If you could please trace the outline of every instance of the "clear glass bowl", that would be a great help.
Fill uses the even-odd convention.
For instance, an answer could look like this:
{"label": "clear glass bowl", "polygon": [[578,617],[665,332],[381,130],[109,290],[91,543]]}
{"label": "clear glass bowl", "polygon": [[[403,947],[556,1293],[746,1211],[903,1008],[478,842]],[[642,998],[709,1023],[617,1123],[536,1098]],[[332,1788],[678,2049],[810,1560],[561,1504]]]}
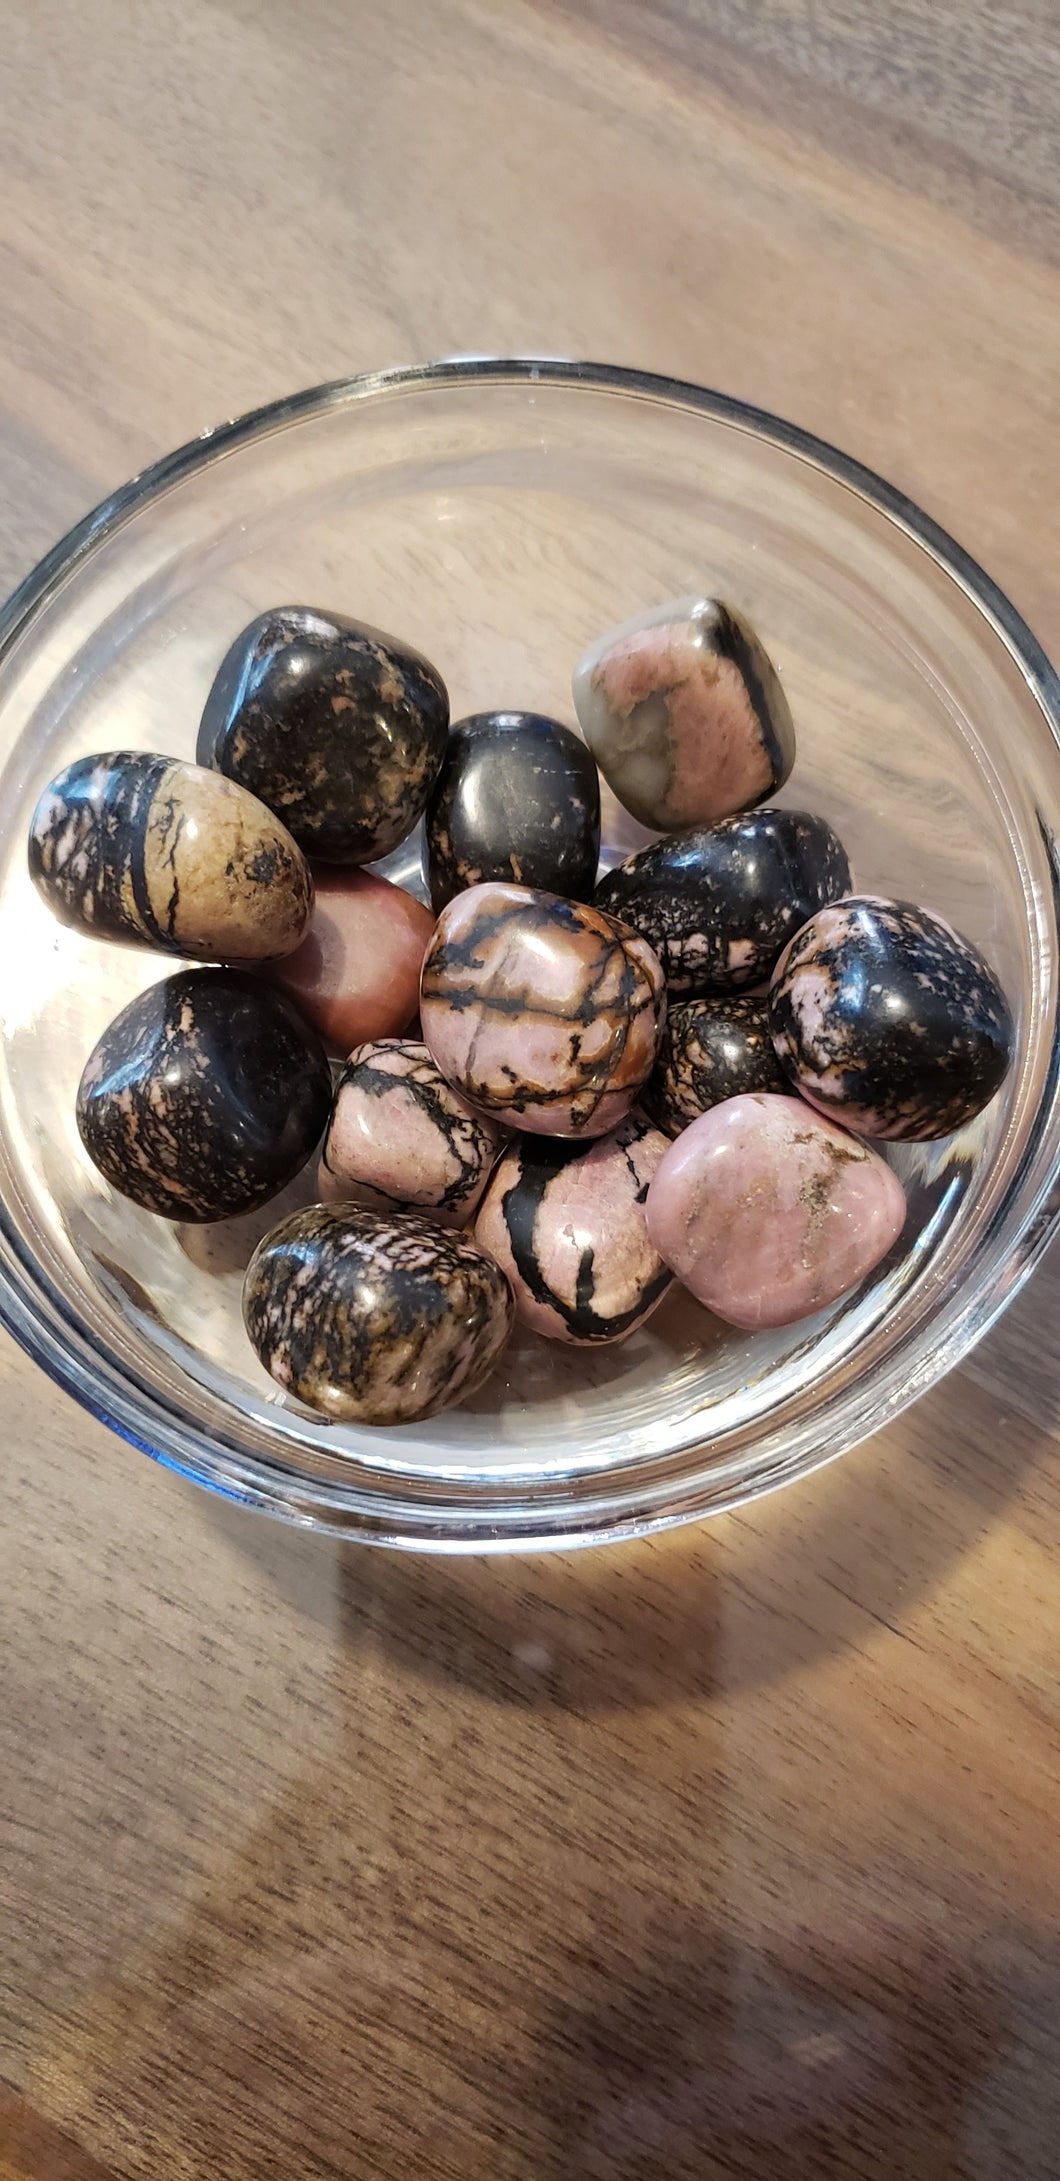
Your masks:
{"label": "clear glass bowl", "polygon": [[[22,586],[0,623],[0,1008],[0,1316],[58,1383],[143,1450],[219,1491],[303,1523],[393,1544],[456,1550],[575,1544],[689,1520],[799,1476],[868,1434],[953,1365],[993,1320],[1042,1252],[1058,1211],[1057,822],[1060,809],[1060,694],[1056,677],[1015,610],[964,553],[898,493],[832,449],[772,417],[698,388],[596,366],[472,358],[314,389],[205,436],[134,481],[69,535]],[[96,748],[138,747],[193,756],[199,710],[218,661],[237,629],[268,604],[300,601],[338,608],[409,638],[439,664],[459,713],[514,704],[570,718],[569,670],[589,638],[657,600],[715,589],[747,608],[781,669],[799,728],[798,766],[783,800],[826,814],[850,849],[859,889],[920,899],[975,938],[998,968],[1018,1017],[1018,1062],[995,1105],[954,1140],[895,1151],[911,1204],[907,1235],[874,1279],[838,1307],[783,1332],[751,1337],[724,1330],[679,1292],[624,1346],[588,1353],[517,1338],[501,1372],[471,1404],[424,1425],[386,1432],[327,1423],[284,1399],[256,1363],[240,1324],[241,1271],[253,1243],[292,1198],[225,1229],[181,1229],[141,1213],[108,1190],[82,1154],[74,1122],[74,1093],[85,1054],[117,1008],[174,964],[60,930],[29,886],[24,839],[36,793],[55,769]],[[609,801],[604,828],[610,861],[645,837]],[[416,884],[419,844],[411,842],[385,868]]]}

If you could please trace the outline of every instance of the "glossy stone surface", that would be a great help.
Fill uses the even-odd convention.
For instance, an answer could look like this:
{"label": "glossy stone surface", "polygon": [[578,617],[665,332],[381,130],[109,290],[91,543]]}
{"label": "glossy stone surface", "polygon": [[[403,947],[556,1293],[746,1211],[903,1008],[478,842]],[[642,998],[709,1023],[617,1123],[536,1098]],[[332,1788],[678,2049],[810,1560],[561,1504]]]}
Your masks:
{"label": "glossy stone surface", "polygon": [[522,1323],[547,1337],[585,1346],[622,1340],[649,1316],[673,1282],[649,1238],[644,1209],[649,1185],[668,1149],[667,1138],[638,1115],[630,1115],[610,1135],[577,1147],[525,1136],[507,1150],[493,1174],[476,1222],[475,1237],[507,1274],[515,1296],[517,1314]]}
{"label": "glossy stone surface", "polygon": [[913,904],[861,896],[820,912],[798,933],[777,966],[769,995],[776,1052],[793,1083],[816,1107],[863,1134],[890,1139],[933,1140],[954,1131],[979,1113],[1000,1087],[1012,1058],[1015,1031],[1005,994],[980,951],[934,914]]}
{"label": "glossy stone surface", "polygon": [[901,1184],[879,1155],[793,1097],[757,1093],[734,1098],[698,1117],[670,1146],[649,1188],[646,1210],[648,1232],[661,1257],[699,1300],[729,1323],[750,1331],[788,1324],[820,1310],[862,1281],[887,1253],[901,1232],[907,1211]]}
{"label": "glossy stone surface", "polygon": [[329,1417],[374,1425],[409,1423],[427,1418],[474,1392],[495,1365],[511,1330],[515,1310],[509,1284],[493,1261],[466,1238],[446,1233],[420,1216],[318,1206],[289,1216],[259,1245],[248,1267],[242,1299],[248,1336],[265,1368],[286,1391]]}
{"label": "glossy stone surface", "polygon": [[153,985],[126,1006],[102,1035],[84,1069],[77,1097],[77,1123],[86,1151],[111,1185],[142,1207],[175,1220],[195,1222],[229,1218],[265,1203],[290,1181],[311,1156],[327,1121],[331,1098],[330,1068],[319,1040],[289,1000],[261,978],[237,970],[205,969],[179,973]]}
{"label": "glossy stone surface", "polygon": [[199,731],[198,758],[250,789],[278,813],[308,855],[326,862],[358,865],[386,855],[405,838],[423,812],[444,754],[449,721],[448,695],[438,670],[407,644],[347,618],[300,605],[266,611],[245,629],[227,652],[208,696]]}
{"label": "glossy stone surface", "polygon": [[653,1073],[640,1100],[644,1109],[669,1136],[675,1136],[704,1111],[735,1096],[754,1091],[786,1092],[790,1086],[774,1050],[767,999],[755,996],[735,995],[676,1003],[669,1007]]}
{"label": "glossy stone surface", "polygon": [[470,716],[453,726],[425,823],[424,868],[434,908],[438,911],[460,890],[485,881],[511,882],[581,900],[591,898],[598,868],[600,840],[600,795],[597,765],[581,739],[565,725],[536,713],[501,711]]}
{"label": "glossy stone surface", "polygon": [[473,1214],[503,1140],[501,1128],[474,1111],[444,1078],[424,1044],[410,1040],[392,1039],[361,1044],[350,1055],[337,1088],[319,1171],[319,1192],[324,1201],[360,1204],[378,1210],[415,1210],[452,1229],[464,1226]]}
{"label": "glossy stone surface", "polygon": [[314,892],[308,867],[294,840],[269,809],[244,789],[199,766],[139,752],[116,751],[80,759],[58,774],[41,794],[29,831],[29,870],[39,892],[60,921],[103,939],[140,944],[180,956],[216,961],[263,962],[290,954],[303,938],[311,913]]}
{"label": "glossy stone surface", "polygon": [[750,623],[733,607],[717,599],[684,599],[650,610],[598,640],[581,659],[573,677],[574,702],[586,741],[619,801],[644,825],[668,831],[710,823],[764,801],[785,783],[795,760],[795,732],[790,710],[774,667]]}
{"label": "glossy stone surface", "polygon": [[731,818],[717,826],[651,844],[608,873],[596,888],[595,901],[605,912],[631,925],[647,939],[662,963],[672,996],[735,991],[765,982],[785,944],[817,908],[847,892],[851,883],[849,862],[840,842],[825,821],[808,813],[769,808]]}
{"label": "glossy stone surface", "polygon": [[417,1011],[421,968],[435,918],[414,896],[373,872],[317,867],[315,907],[309,929],[300,947],[271,973],[290,992],[305,1015],[328,1041],[344,1055],[367,1039],[393,1036],[405,1030]]}
{"label": "glossy stone surface", "polygon": [[604,1135],[623,1118],[651,1069],[666,1004],[661,968],[648,945],[593,908],[514,886],[488,884],[460,893],[442,912],[423,964],[420,1016],[423,1036],[443,1073],[474,1105],[507,1125],[534,1133],[575,1137]]}

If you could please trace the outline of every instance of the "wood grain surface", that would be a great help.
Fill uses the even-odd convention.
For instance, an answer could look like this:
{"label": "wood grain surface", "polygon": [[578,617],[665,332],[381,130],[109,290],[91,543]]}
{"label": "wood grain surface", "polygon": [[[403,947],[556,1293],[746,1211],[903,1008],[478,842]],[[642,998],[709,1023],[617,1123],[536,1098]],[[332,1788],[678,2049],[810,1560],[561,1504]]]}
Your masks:
{"label": "wood grain surface", "polygon": [[[1052,1261],[966,1366],[886,1433],[814,1480],[748,1512],[638,1548],[508,1563],[423,1560],[344,1550],[209,1500],[103,1432],[4,1347],[0,1553],[0,2181],[325,2181],[325,2176],[509,2181],[848,2176],[860,2181],[1053,2181],[1060,2173],[1060,1869],[1057,1850],[1060,1273]],[[7,0],[1,11],[0,581],[11,583],[87,504],[161,451],[230,412],[345,370],[461,349],[584,353],[704,379],[797,418],[887,473],[964,539],[1056,649],[1060,32],[1054,1],[737,0],[151,0]]]}

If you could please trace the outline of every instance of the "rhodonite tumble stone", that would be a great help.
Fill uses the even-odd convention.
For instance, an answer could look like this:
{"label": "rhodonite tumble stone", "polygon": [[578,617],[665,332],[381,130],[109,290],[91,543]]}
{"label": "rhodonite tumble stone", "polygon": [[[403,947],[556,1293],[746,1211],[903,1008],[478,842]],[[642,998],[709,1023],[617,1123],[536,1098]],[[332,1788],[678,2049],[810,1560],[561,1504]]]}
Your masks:
{"label": "rhodonite tumble stone", "polygon": [[675,1136],[704,1111],[735,1096],[754,1091],[786,1092],[790,1087],[774,1051],[767,1000],[763,997],[735,995],[680,1003],[669,1007],[654,1069],[641,1101],[645,1110],[669,1136]]}
{"label": "rhodonite tumble stone", "polygon": [[319,1192],[324,1201],[357,1203],[379,1210],[417,1210],[447,1227],[460,1228],[470,1220],[502,1141],[501,1129],[475,1111],[447,1082],[424,1044],[402,1038],[363,1043],[350,1054],[337,1088],[319,1171]]}
{"label": "rhodonite tumble stone", "polygon": [[737,1097],[699,1116],[669,1148],[650,1186],[646,1209],[648,1230],[657,1252],[696,1297],[727,1322],[750,1331],[784,1325],[818,1311],[864,1279],[898,1238],[905,1221],[905,1198],[900,1182],[878,1154],[792,1097],[762,1093]]}
{"label": "rhodonite tumble stone", "polygon": [[198,758],[253,791],[279,815],[308,855],[326,862],[360,865],[386,855],[406,837],[423,811],[443,757],[449,721],[448,696],[439,672],[409,645],[341,615],[295,605],[269,610],[248,626],[234,642],[221,665],[206,702],[199,731]]}
{"label": "rhodonite tumble stone", "polygon": [[167,953],[208,961],[263,962],[289,955],[299,944],[310,920],[314,887],[304,858],[287,830],[261,801],[241,787],[201,767],[142,752],[117,751],[79,759],[52,780],[39,799],[29,833],[29,871],[38,890],[59,920],[98,938],[144,945]]}
{"label": "rhodonite tumble stone", "polygon": [[414,1216],[318,1206],[289,1216],[259,1245],[247,1270],[243,1295],[244,1318],[249,1338],[266,1369],[287,1392],[333,1419],[381,1426],[421,1421],[474,1392],[495,1365],[511,1330],[515,1310],[508,1283],[496,1264],[470,1241]]}
{"label": "rhodonite tumble stone", "polygon": [[805,812],[770,807],[738,816],[709,828],[655,841],[606,874],[593,897],[600,908],[642,933],[662,961],[671,996],[741,990],[765,982],[786,942],[817,909],[848,891],[851,883],[850,864],[836,835],[823,819]]}
{"label": "rhodonite tumble stone", "polygon": [[573,686],[576,711],[586,740],[615,795],[641,824],[667,831],[708,823],[766,800],[785,783],[795,759],[795,733],[790,710],[771,660],[749,622],[735,608],[718,599],[686,599],[651,610],[597,641],[575,669]]}
{"label": "rhodonite tumble stone", "polygon": [[308,1160],[327,1121],[331,1095],[330,1068],[319,1040],[286,997],[257,976],[225,968],[184,971],[151,986],[127,1005],[103,1033],[84,1069],[77,1098],[77,1123],[87,1152],[109,1183],[144,1209],[184,1222],[215,1221],[252,1210],[280,1192]]}
{"label": "rhodonite tumble stone", "polygon": [[324,1037],[344,1055],[363,1041],[404,1032],[416,1012],[423,957],[435,921],[430,911],[414,896],[374,872],[317,866],[315,906],[309,929],[300,947],[272,971],[275,981],[283,985]]}
{"label": "rhodonite tumble stone", "polygon": [[502,1123],[533,1133],[572,1137],[604,1135],[622,1119],[651,1070],[665,1007],[664,983],[658,960],[644,941],[592,907],[514,886],[489,884],[458,894],[441,914],[424,961],[420,1011],[423,1036],[446,1078],[475,1106]]}
{"label": "rhodonite tumble stone", "polygon": [[508,1149],[493,1174],[476,1222],[476,1238],[507,1274],[515,1295],[517,1315],[524,1324],[550,1338],[589,1346],[621,1340],[646,1320],[673,1282],[650,1239],[643,1210],[650,1182],[668,1148],[667,1138],[637,1115],[629,1115],[610,1136],[577,1147],[544,1138],[523,1138]]}
{"label": "rhodonite tumble stone", "polygon": [[777,965],[769,995],[775,1048],[783,1066],[803,1096],[847,1126],[872,1137],[932,1140],[950,1133],[975,1116],[997,1092],[1011,1061],[1014,1033],[1011,1014],[1000,984],[978,949],[934,914],[911,903],[861,896],[819,911],[796,936]]}
{"label": "rhodonite tumble stone", "polygon": [[577,899],[590,899],[597,874],[600,840],[600,797],[597,765],[582,740],[564,724],[535,713],[503,711],[474,715],[454,725],[425,823],[425,872],[436,912],[461,889],[489,880],[511,882]]}

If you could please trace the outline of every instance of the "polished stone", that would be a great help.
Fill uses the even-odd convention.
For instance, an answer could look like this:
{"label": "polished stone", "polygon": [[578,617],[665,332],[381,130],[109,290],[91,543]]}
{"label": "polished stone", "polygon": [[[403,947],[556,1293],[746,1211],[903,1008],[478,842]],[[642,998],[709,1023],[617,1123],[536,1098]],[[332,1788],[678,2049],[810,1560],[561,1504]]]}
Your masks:
{"label": "polished stone", "polygon": [[337,1088],[319,1171],[319,1192],[324,1201],[359,1204],[379,1210],[416,1210],[451,1228],[461,1228],[471,1219],[503,1140],[502,1129],[476,1112],[445,1079],[424,1044],[410,1040],[394,1038],[361,1044],[351,1053]]}
{"label": "polished stone", "polygon": [[426,947],[434,926],[434,916],[417,898],[373,872],[316,867],[316,900],[310,927],[300,947],[272,972],[329,1043],[344,1055],[367,1039],[395,1036],[406,1029],[417,1012],[420,976]]}
{"label": "polished stone", "polygon": [[851,883],[850,865],[840,841],[824,820],[809,813],[770,807],[730,818],[720,824],[652,843],[606,874],[595,891],[596,905],[640,931],[661,959],[672,996],[735,991],[765,982],[786,942],[819,907],[847,893]]}
{"label": "polished stone", "polygon": [[199,731],[198,758],[250,789],[276,811],[308,855],[323,861],[359,865],[386,855],[408,835],[424,809],[444,755],[449,719],[448,693],[435,667],[407,644],[343,616],[296,605],[272,609],[251,623],[229,647],[207,699]]}
{"label": "polished stone", "polygon": [[508,1282],[493,1261],[465,1237],[447,1233],[420,1216],[318,1206],[290,1215],[258,1246],[246,1273],[243,1302],[246,1329],[261,1362],[284,1391],[331,1418],[373,1425],[412,1423],[431,1416],[474,1392],[497,1363],[511,1329],[515,1311]]}
{"label": "polished stone", "polygon": [[706,1109],[750,1091],[786,1091],[790,1087],[774,1051],[767,998],[756,996],[734,995],[676,1003],[669,1007],[653,1073],[640,1099],[644,1109],[669,1136],[675,1136]]}
{"label": "polished stone", "polygon": [[857,897],[818,912],[799,932],[777,966],[769,995],[776,1052],[793,1083],[813,1105],[863,1134],[890,1139],[933,1140],[957,1130],[989,1104],[1004,1079],[1014,1050],[1014,1026],[1004,991],[981,952],[936,915],[911,903]]}
{"label": "polished stone", "polygon": [[699,1116],[670,1146],[649,1188],[646,1210],[648,1230],[656,1250],[689,1290],[719,1317],[745,1330],[765,1329],[792,1323],[825,1307],[865,1279],[896,1241],[905,1223],[906,1207],[901,1183],[879,1155],[794,1097],[755,1093],[734,1098]]}
{"label": "polished stone", "polygon": [[117,751],[81,758],[58,774],[41,793],[30,827],[29,866],[34,883],[54,914],[64,923],[99,938],[148,946],[170,954],[206,961],[261,962],[289,955],[301,942],[311,915],[314,890],[306,861],[289,833],[264,804],[242,787],[198,766],[140,752]]}
{"label": "polished stone", "polygon": [[684,599],[650,610],[596,641],[576,667],[573,683],[575,706],[584,736],[612,790],[628,811],[644,825],[668,831],[710,823],[763,801],[785,783],[795,760],[795,732],[788,703],[771,660],[749,622],[733,607],[717,599]]}
{"label": "polished stone", "polygon": [[597,767],[583,740],[565,725],[536,713],[501,711],[474,715],[454,725],[425,820],[424,866],[433,904],[438,911],[460,890],[485,881],[511,882],[577,899],[591,899],[598,868],[600,840],[600,794]]}
{"label": "polished stone", "polygon": [[544,1138],[523,1137],[506,1151],[493,1175],[475,1225],[476,1240],[499,1264],[512,1284],[519,1320],[545,1337],[586,1346],[623,1340],[653,1312],[673,1282],[649,1238],[644,1210],[648,1187],[668,1147],[666,1136],[638,1115],[629,1115],[612,1134],[575,1147]]}
{"label": "polished stone", "polygon": [[514,886],[489,883],[461,893],[443,910],[426,955],[421,986],[422,1034],[443,1073],[475,1106],[507,1125],[534,1133],[574,1137],[604,1135],[622,1119],[651,1070],[666,1003],[661,968],[647,944],[592,907]]}
{"label": "polished stone", "polygon": [[126,1006],[102,1035],[84,1069],[77,1097],[77,1122],[85,1149],[107,1181],[141,1207],[175,1220],[193,1222],[225,1219],[253,1209],[281,1191],[311,1156],[327,1121],[331,1098],[330,1068],[319,1039],[286,996],[259,977],[232,969],[202,969],[179,973],[151,986]]}

